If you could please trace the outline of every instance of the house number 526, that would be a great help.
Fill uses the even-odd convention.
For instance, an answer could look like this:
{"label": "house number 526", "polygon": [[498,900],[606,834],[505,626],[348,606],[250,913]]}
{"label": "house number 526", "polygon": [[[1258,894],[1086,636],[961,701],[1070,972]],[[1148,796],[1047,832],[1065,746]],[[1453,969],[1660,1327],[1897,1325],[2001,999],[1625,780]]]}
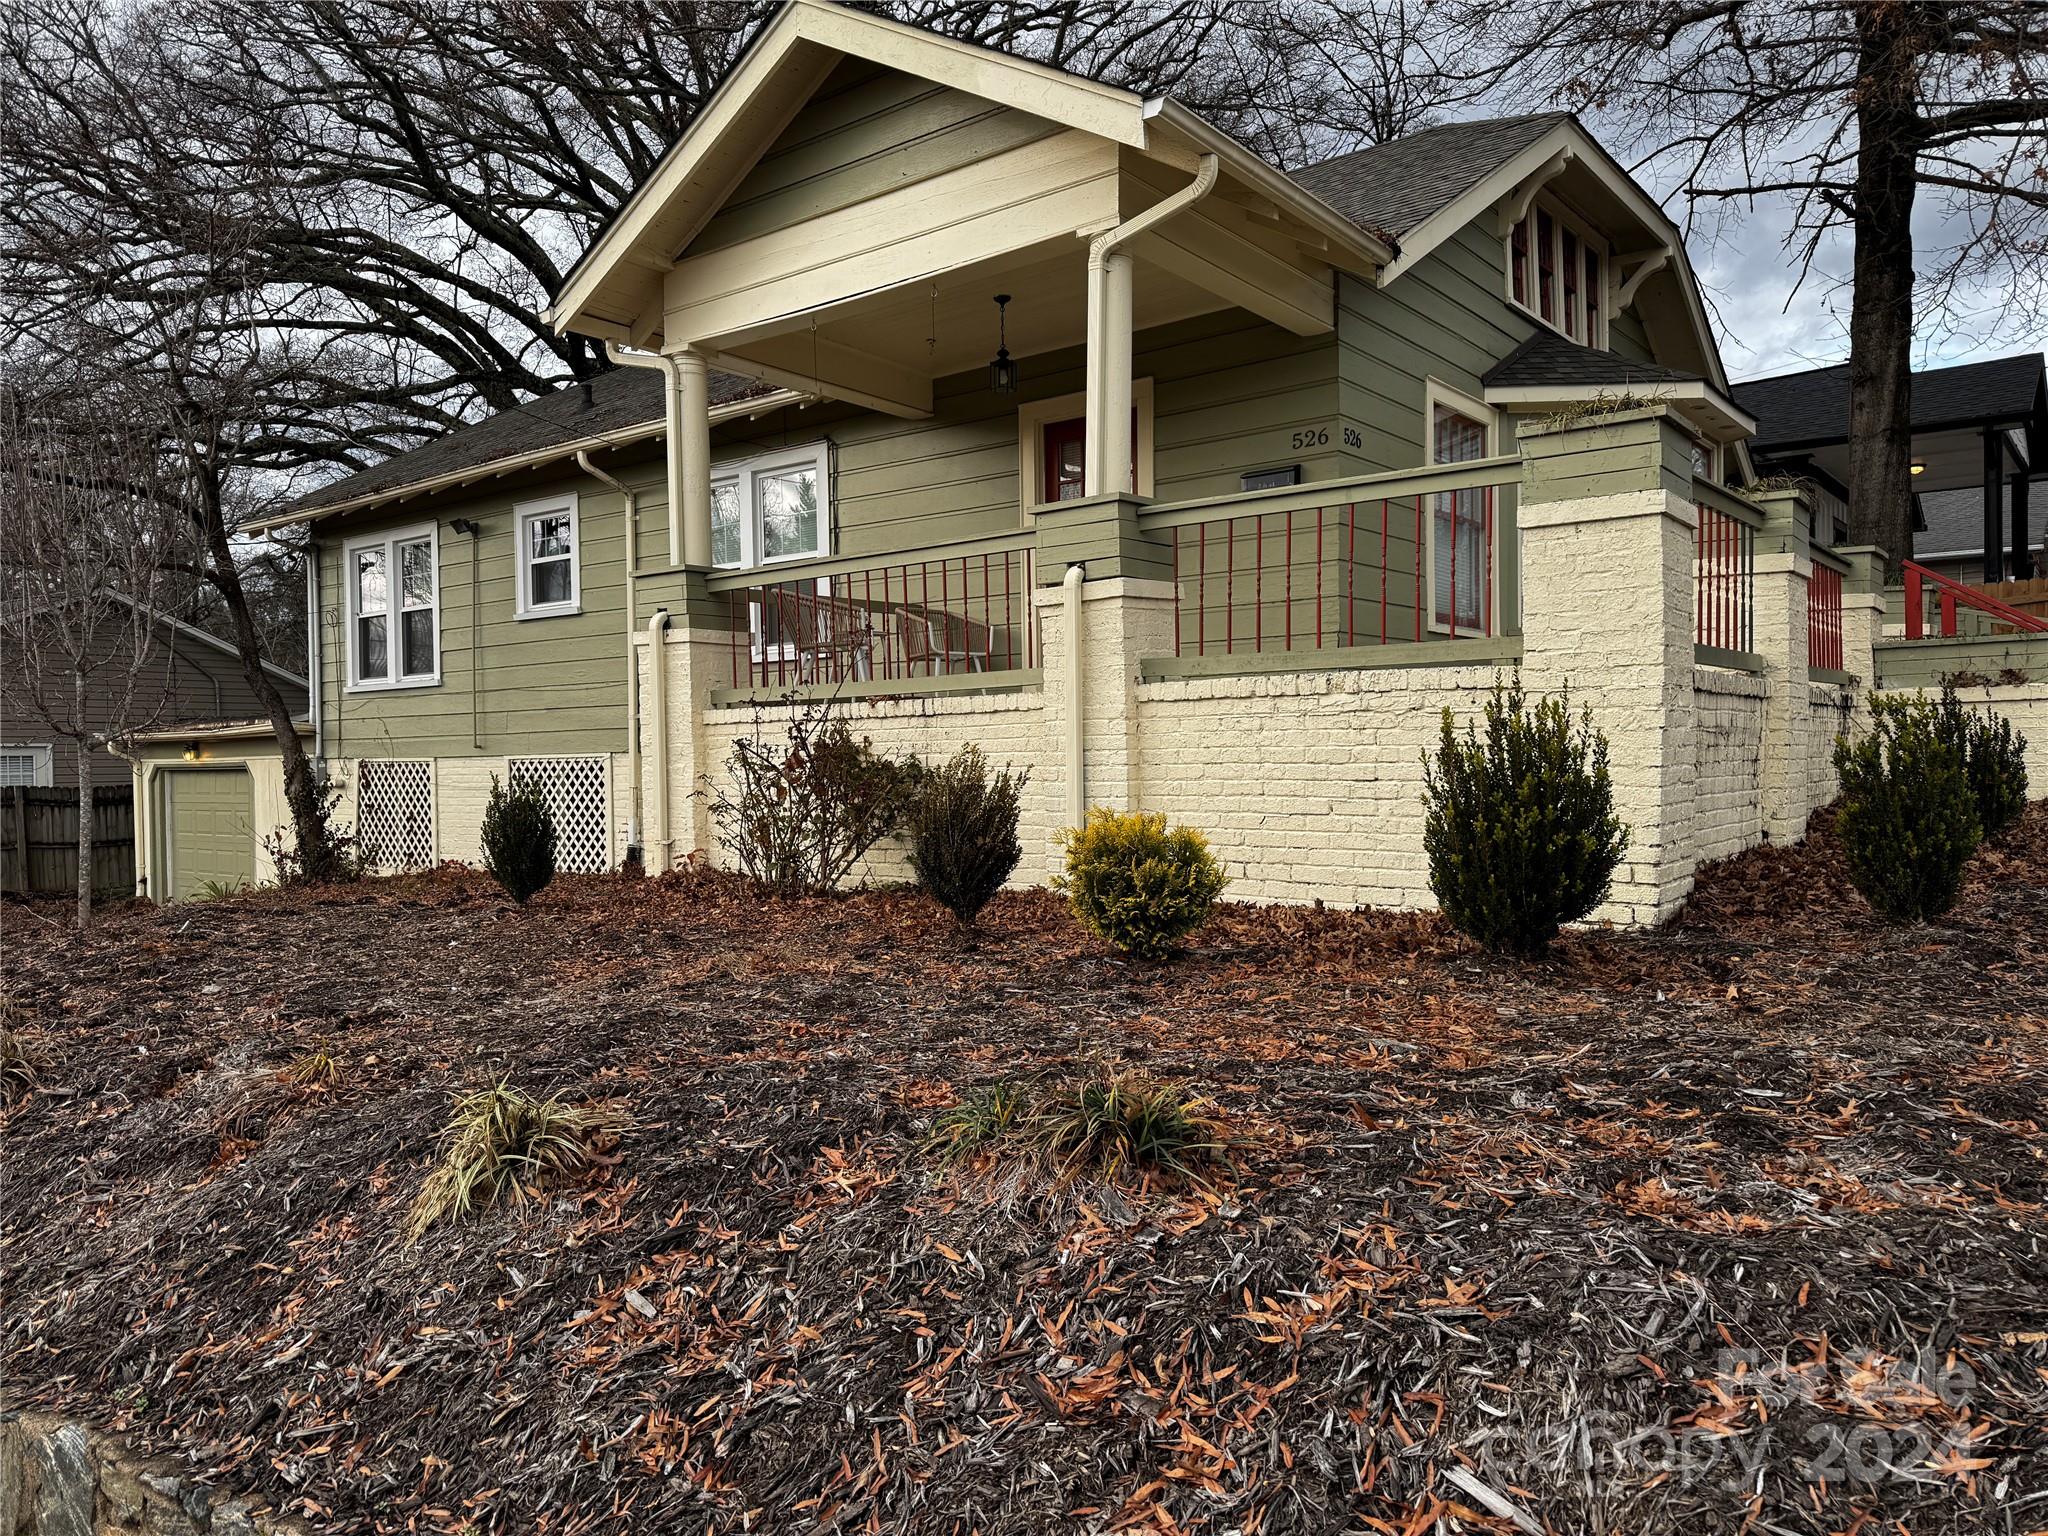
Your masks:
{"label": "house number 526", "polygon": [[[1293,431],[1291,438],[1291,449],[1298,450],[1327,446],[1330,441],[1330,433],[1327,427],[1312,427]],[[1342,440],[1345,448],[1362,448],[1362,434],[1355,428],[1346,425],[1342,430]]]}

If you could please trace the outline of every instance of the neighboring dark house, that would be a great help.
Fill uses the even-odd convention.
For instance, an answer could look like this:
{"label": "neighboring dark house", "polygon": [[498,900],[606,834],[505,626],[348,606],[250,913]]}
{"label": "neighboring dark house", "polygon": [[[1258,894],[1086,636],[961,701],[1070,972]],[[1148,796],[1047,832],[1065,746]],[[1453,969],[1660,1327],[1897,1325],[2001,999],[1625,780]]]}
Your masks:
{"label": "neighboring dark house", "polygon": [[[1945,558],[1948,572],[1987,582],[2025,578],[2037,571],[2042,527],[2029,482],[2048,474],[2048,369],[2039,353],[1916,372],[1912,375],[1912,459],[1917,508],[1915,554]],[[1751,448],[1760,474],[1797,473],[1810,476],[1838,495],[1844,495],[1849,463],[1849,372],[1847,363],[1734,385],[1735,400],[1759,422]],[[1959,531],[1973,506],[1975,531],[1965,538]],[[1970,554],[1976,557],[1971,569],[1957,569]]]}
{"label": "neighboring dark house", "polygon": [[[1980,582],[1984,567],[1984,534],[1983,497],[1978,487],[1968,489],[1930,492],[1916,498],[1919,518],[1914,537],[1913,559],[1941,574],[1966,583]],[[2025,496],[2026,548],[2032,552],[2035,575],[2043,573],[2044,540],[2048,540],[2048,474],[2036,473]],[[2000,527],[2009,529],[2014,499],[2020,491],[2022,481],[2016,475],[2007,480]]]}
{"label": "neighboring dark house", "polygon": [[[166,687],[169,695],[150,729],[260,715],[262,710],[233,645],[168,615],[159,615],[159,647],[133,697],[144,706],[154,705]],[[11,700],[0,699],[0,786],[76,786],[78,753],[72,741],[56,735],[32,713],[16,708]],[[296,718],[308,712],[308,687],[305,678],[266,663],[266,668]],[[94,785],[127,785],[132,778],[129,762],[103,750],[92,755],[89,772]],[[13,668],[0,668],[11,677]]]}

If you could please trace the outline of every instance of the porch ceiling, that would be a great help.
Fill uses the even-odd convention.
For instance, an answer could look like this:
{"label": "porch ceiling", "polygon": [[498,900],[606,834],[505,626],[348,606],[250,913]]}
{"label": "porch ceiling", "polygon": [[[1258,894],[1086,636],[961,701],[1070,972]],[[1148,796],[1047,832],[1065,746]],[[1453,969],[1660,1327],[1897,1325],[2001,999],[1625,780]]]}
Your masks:
{"label": "porch ceiling", "polygon": [[[1911,439],[1911,457],[1926,467],[1912,478],[1912,489],[1918,494],[1983,486],[1985,477],[1982,429],[1971,427],[1951,430],[1914,433]],[[1801,456],[1842,484],[1849,483],[1851,451],[1847,444],[1829,444],[1800,451]],[[2024,459],[2018,442],[2008,440],[2007,470]]]}
{"label": "porch ceiling", "polygon": [[[1020,359],[1083,344],[1086,334],[1088,241],[1068,236],[851,299],[806,314],[697,343],[721,368],[908,416],[927,413],[932,380],[985,367],[998,347],[997,293],[1010,294],[1006,324],[1009,354]],[[1133,327],[1139,331],[1230,307],[1230,301],[1146,259],[1142,245],[1133,260]]]}

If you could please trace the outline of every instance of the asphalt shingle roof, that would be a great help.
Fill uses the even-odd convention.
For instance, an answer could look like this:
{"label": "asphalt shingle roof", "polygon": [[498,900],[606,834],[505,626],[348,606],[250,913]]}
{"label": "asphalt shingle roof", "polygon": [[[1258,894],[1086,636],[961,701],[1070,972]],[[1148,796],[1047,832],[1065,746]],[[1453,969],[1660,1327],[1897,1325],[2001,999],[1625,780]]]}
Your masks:
{"label": "asphalt shingle roof", "polygon": [[[1984,548],[1983,495],[1981,487],[1965,487],[1959,489],[1925,493],[1918,498],[1925,527],[1914,534],[1914,556],[1919,559],[1959,554],[1981,554]],[[2027,548],[2038,551],[2048,530],[2048,481],[2036,480],[2029,487]],[[2000,522],[2001,545],[2009,540],[2012,482],[2008,479]]]}
{"label": "asphalt shingle roof", "polygon": [[1292,179],[1353,222],[1373,232],[1397,239],[1452,203],[1492,171],[1563,122],[1571,121],[1570,113],[1552,112],[1441,125],[1292,172]]}
{"label": "asphalt shingle roof", "polygon": [[1609,351],[1584,347],[1545,329],[1525,341],[1482,376],[1485,386],[1506,388],[1555,385],[1582,387],[1645,385],[1699,382],[1703,375],[1634,360]]}
{"label": "asphalt shingle roof", "polygon": [[[1913,373],[1911,423],[1914,430],[1992,422],[2018,422],[2038,409],[2044,369],[2043,355],[2037,353]],[[1738,384],[1733,387],[1735,401],[1759,420],[1754,447],[1766,452],[1777,446],[1848,441],[1849,368],[1842,364]]]}
{"label": "asphalt shingle roof", "polygon": [[[493,415],[316,490],[292,504],[295,512],[313,511],[506,458],[540,451],[552,444],[568,444],[626,428],[658,422],[663,416],[663,376],[650,369],[613,368],[590,379],[588,401],[583,386],[571,385],[533,401]],[[711,403],[718,404],[769,391],[769,387],[743,376],[713,371],[709,377]]]}

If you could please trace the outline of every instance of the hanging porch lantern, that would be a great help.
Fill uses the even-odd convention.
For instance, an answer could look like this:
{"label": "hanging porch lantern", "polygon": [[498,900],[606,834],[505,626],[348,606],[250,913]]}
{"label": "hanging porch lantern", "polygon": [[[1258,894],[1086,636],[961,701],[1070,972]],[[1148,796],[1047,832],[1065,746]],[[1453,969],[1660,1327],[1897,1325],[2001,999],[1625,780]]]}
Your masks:
{"label": "hanging porch lantern", "polygon": [[999,311],[999,346],[995,357],[989,365],[989,379],[991,391],[999,397],[1014,396],[1018,390],[1020,379],[1019,365],[1009,355],[1006,344],[1006,307],[1012,296],[998,293],[995,298]]}

